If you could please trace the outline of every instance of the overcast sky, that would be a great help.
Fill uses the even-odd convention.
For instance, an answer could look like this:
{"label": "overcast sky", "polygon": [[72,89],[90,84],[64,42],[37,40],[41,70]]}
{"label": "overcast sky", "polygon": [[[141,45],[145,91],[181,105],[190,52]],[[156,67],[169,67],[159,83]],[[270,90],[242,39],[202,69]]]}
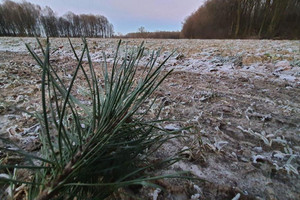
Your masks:
{"label": "overcast sky", "polygon": [[[27,0],[27,1],[44,7],[48,5],[50,7],[60,16],[64,14],[68,11],[71,11],[77,14],[98,14],[106,16],[108,19],[114,26],[115,33],[120,33],[124,34],[137,31],[139,27],[144,26],[147,31],[155,31],[160,30],[173,31],[177,31],[181,30],[182,24],[185,18],[202,5],[205,0]],[[21,0],[16,0],[14,1],[21,2]]]}

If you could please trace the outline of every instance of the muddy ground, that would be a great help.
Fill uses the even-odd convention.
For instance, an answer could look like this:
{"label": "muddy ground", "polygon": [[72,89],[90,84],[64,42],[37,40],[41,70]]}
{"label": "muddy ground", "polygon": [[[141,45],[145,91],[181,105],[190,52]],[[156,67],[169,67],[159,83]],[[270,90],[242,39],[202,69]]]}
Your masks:
{"label": "muddy ground", "polygon": [[[166,66],[166,70],[172,68],[176,70],[169,76],[156,93],[160,101],[165,104],[162,114],[162,118],[169,118],[181,121],[167,125],[172,129],[188,126],[192,126],[191,131],[181,133],[187,137],[170,141],[161,148],[155,155],[159,158],[166,158],[186,149],[183,160],[171,166],[167,169],[160,169],[155,173],[160,174],[172,173],[179,171],[190,171],[193,176],[202,180],[163,180],[155,182],[166,188],[166,191],[141,188],[130,192],[143,199],[281,199],[300,199],[300,98],[300,66],[291,63],[299,62],[299,48],[292,59],[286,59],[286,53],[282,53],[282,59],[264,61],[260,60],[250,61],[242,59],[238,62],[232,61],[231,70],[218,68],[224,66],[218,59],[217,65],[207,64],[208,70],[183,70],[183,64],[193,56],[183,50]],[[22,144],[23,148],[29,151],[38,151],[40,144],[38,140],[37,121],[32,117],[18,109],[23,109],[33,112],[41,109],[40,94],[41,70],[27,52],[20,51],[2,50],[0,54],[0,135],[8,136]],[[71,74],[75,64],[74,60],[67,55],[59,52],[52,59],[62,67],[61,74],[66,77]],[[1,158],[11,163],[19,161],[0,154]],[[247,65],[263,68],[263,70],[249,70],[243,66]],[[282,78],[282,73],[293,72],[293,78]],[[121,195],[116,195],[116,198],[126,198]],[[230,56],[235,56],[237,52],[232,52]],[[158,45],[163,44],[158,40]]]}

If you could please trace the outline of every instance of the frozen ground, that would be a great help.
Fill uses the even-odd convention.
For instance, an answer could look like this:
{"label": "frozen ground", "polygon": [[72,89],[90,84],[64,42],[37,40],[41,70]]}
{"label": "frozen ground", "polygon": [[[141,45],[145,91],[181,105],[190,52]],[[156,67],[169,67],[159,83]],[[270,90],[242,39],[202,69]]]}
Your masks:
{"label": "frozen ground", "polygon": [[[175,69],[157,93],[165,106],[163,110],[162,116],[183,121],[167,125],[170,129],[182,126],[194,126],[193,131],[181,133],[189,137],[184,140],[174,140],[163,146],[154,159],[158,159],[173,155],[177,152],[186,149],[185,154],[187,158],[183,161],[173,165],[168,169],[160,170],[156,173],[171,173],[175,171],[186,170],[191,171],[193,175],[207,181],[162,180],[156,183],[167,188],[167,192],[141,189],[135,194],[145,199],[231,199],[235,197],[239,199],[300,199],[300,97],[300,41],[246,40],[145,40],[146,52],[139,65],[144,66],[152,51],[157,51],[162,47],[158,62],[162,62],[174,49],[175,51],[165,66],[166,70]],[[33,151],[39,148],[39,143],[37,139],[38,129],[37,122],[30,116],[17,110],[16,107],[32,111],[40,110],[40,69],[27,52],[24,43],[28,43],[37,49],[34,38],[5,38],[1,37],[0,45],[0,135],[7,135],[23,144],[27,150]],[[71,76],[75,64],[67,39],[52,39],[53,59],[61,69],[61,75],[67,78]],[[105,51],[107,60],[111,62],[118,40],[112,39],[89,39],[89,45],[96,68],[104,58],[101,51]],[[140,44],[143,40],[124,40],[122,50],[125,46],[132,47]],[[81,43],[79,39],[72,39],[76,50],[80,51]],[[17,162],[17,160],[9,160],[6,162]]]}

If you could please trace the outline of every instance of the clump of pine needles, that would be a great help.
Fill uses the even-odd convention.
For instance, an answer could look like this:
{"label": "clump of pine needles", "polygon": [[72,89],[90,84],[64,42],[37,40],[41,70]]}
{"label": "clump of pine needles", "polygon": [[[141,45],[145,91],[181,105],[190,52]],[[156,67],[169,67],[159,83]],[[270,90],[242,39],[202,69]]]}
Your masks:
{"label": "clump of pine needles", "polygon": [[[164,75],[160,73],[164,64],[168,58],[159,65],[156,61],[159,55],[153,52],[149,61],[143,69],[143,74],[140,78],[136,76],[139,61],[143,55],[144,50],[143,43],[139,48],[125,51],[124,59],[120,59],[119,52],[121,41],[119,42],[112,66],[109,67],[107,61],[103,62],[102,77],[97,76],[92,63],[87,42],[83,38],[83,48],[81,54],[77,54],[70,40],[70,45],[77,62],[71,81],[67,83],[58,75],[57,71],[50,63],[50,44],[48,38],[45,49],[37,39],[43,55],[38,55],[30,46],[26,45],[30,53],[42,69],[42,113],[36,114],[41,126],[40,138],[42,145],[40,152],[36,154],[26,152],[14,144],[4,139],[1,140],[7,146],[1,147],[1,151],[17,154],[23,157],[24,162],[17,165],[0,165],[1,169],[6,171],[8,176],[0,176],[0,182],[11,186],[12,190],[24,183],[28,189],[27,199],[103,199],[110,196],[118,188],[134,184],[151,185],[150,180],[172,176],[149,177],[144,171],[154,165],[146,159],[150,154],[170,138],[179,136],[164,130],[159,124],[163,121],[158,118],[148,120],[144,117],[153,105],[149,104],[148,109],[140,109],[150,97],[170,72]],[[79,82],[75,82],[80,72],[83,76],[87,86],[87,92],[91,104],[85,104],[75,95],[74,88]],[[23,179],[16,178],[13,172],[24,169],[30,172],[31,176]],[[176,159],[170,159],[161,162],[169,163],[176,162]],[[79,84],[83,84],[82,79]]]}

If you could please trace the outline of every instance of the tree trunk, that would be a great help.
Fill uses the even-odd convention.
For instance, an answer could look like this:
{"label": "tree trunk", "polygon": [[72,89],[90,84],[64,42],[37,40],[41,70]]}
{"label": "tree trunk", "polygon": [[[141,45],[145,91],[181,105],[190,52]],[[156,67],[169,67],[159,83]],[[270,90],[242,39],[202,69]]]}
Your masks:
{"label": "tree trunk", "polygon": [[268,31],[268,35],[269,37],[273,37],[276,33],[275,34],[275,30],[278,26],[279,25],[282,14],[284,13],[289,2],[289,0],[281,1],[283,0],[276,0],[275,2],[274,0],[275,6],[275,11],[270,24],[269,27]]}
{"label": "tree trunk", "polygon": [[262,21],[262,23],[260,27],[259,34],[258,32],[258,36],[260,39],[264,28],[266,19],[270,9],[270,0],[267,0],[265,6],[264,13],[264,17]]}
{"label": "tree trunk", "polygon": [[236,37],[238,36],[240,27],[241,10],[241,0],[237,0],[237,7],[238,5],[237,10],[237,18],[236,22],[235,37]]}

